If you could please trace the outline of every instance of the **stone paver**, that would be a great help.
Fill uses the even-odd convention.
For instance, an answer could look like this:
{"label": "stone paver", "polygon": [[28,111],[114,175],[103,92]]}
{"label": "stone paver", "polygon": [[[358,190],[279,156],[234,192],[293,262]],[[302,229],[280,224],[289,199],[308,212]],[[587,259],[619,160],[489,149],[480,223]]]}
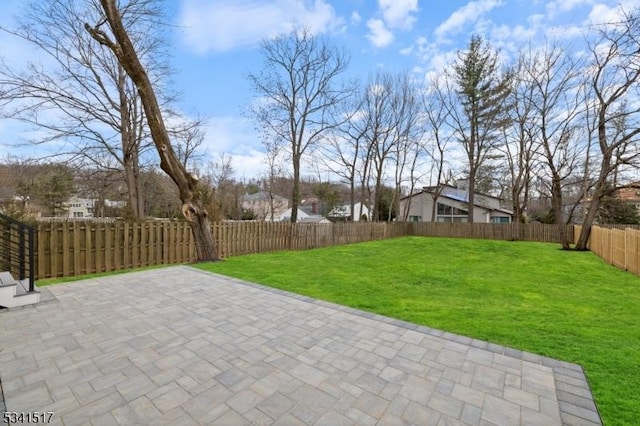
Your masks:
{"label": "stone paver", "polygon": [[583,372],[579,366],[352,309],[181,266],[74,282],[45,289],[40,305],[0,311],[0,379],[8,412],[53,411],[56,424],[316,424],[320,425],[379,424],[555,425],[568,424],[597,425],[602,423]]}

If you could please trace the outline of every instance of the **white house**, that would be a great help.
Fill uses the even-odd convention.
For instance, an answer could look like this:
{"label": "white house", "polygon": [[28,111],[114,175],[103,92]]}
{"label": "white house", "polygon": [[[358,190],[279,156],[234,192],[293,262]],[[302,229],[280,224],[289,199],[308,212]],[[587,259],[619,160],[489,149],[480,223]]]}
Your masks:
{"label": "white house", "polygon": [[[463,186],[455,187],[448,185],[439,186],[442,191],[434,201],[434,196],[438,187],[425,187],[422,191],[400,199],[400,207],[401,217],[407,217],[408,221],[423,222],[430,222],[435,214],[435,222],[468,222],[468,192]],[[512,223],[512,212],[501,207],[499,198],[484,194],[474,193],[473,221],[477,223]]]}
{"label": "white house", "polygon": [[336,221],[350,221],[353,216],[353,221],[357,222],[361,220],[364,215],[367,219],[365,220],[370,220],[371,213],[369,208],[361,202],[354,203],[354,209],[355,215],[352,215],[351,208],[351,204],[344,204],[334,207],[326,216]]}
{"label": "white house", "polygon": [[[319,215],[310,214],[301,209],[297,209],[297,223],[332,223],[325,218]],[[291,222],[292,209],[290,208],[285,211],[279,216],[279,220],[283,222]]]}
{"label": "white house", "polygon": [[[242,208],[253,212],[257,220],[265,220],[270,221],[278,219],[288,207],[288,199],[274,194],[270,194],[265,191],[260,191],[256,193],[244,195],[242,198]],[[273,212],[271,211],[273,207]]]}
{"label": "white house", "polygon": [[94,217],[94,210],[95,200],[91,199],[78,197],[77,195],[72,195],[69,199],[65,205],[66,213],[67,217],[74,218],[90,218]]}

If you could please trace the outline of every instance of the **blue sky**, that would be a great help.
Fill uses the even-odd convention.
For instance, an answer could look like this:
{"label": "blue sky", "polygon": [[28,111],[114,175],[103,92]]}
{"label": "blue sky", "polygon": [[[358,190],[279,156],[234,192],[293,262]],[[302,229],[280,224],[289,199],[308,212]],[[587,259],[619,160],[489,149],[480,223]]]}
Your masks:
{"label": "blue sky", "polygon": [[[410,0],[166,0],[167,14],[175,25],[168,37],[171,47],[175,86],[183,95],[177,106],[183,114],[193,116],[197,114],[208,117],[206,152],[211,158],[223,152],[232,157],[238,178],[260,175],[263,165],[261,144],[252,122],[242,114],[253,97],[246,75],[261,70],[261,60],[258,48],[260,40],[287,31],[297,24],[309,27],[316,33],[326,35],[332,43],[345,47],[352,57],[348,76],[364,79],[377,70],[409,71],[418,82],[430,73],[441,72],[456,56],[457,50],[465,48],[472,34],[480,34],[501,52],[506,61],[516,56],[518,49],[530,42],[535,44],[545,36],[552,36],[581,49],[584,34],[590,23],[613,21],[617,17],[619,3],[629,9],[636,3],[631,0],[478,0],[474,1]],[[37,58],[37,54],[0,33],[0,56],[12,62]],[[0,124],[0,157],[7,150],[13,150],[6,141],[20,139],[20,126],[5,121]],[[11,27],[14,16],[23,0],[1,0],[0,5],[0,25]],[[29,148],[23,155],[37,155],[40,148]]]}

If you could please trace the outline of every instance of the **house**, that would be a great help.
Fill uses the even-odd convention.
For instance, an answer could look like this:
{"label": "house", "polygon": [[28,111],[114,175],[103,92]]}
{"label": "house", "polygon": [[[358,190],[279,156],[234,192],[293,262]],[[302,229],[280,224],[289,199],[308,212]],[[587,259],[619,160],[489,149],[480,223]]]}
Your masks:
{"label": "house", "polygon": [[[257,220],[265,220],[270,221],[277,220],[288,207],[289,203],[287,199],[281,196],[264,191],[260,191],[253,194],[247,194],[242,197],[241,204],[243,209],[253,212]],[[273,202],[273,212],[271,212],[272,200]]]}
{"label": "house", "polygon": [[[330,221],[323,217],[319,215],[310,214],[299,208],[297,211],[297,223],[331,223]],[[290,208],[285,211],[279,216],[279,220],[283,222],[291,222],[292,209]]]}
{"label": "house", "polygon": [[355,216],[352,215],[350,203],[337,206],[332,209],[326,216],[335,222],[344,222],[353,220],[353,221],[357,222],[361,220],[363,216],[367,218],[364,220],[369,220],[371,213],[369,208],[361,202],[354,203]]}
{"label": "house", "polygon": [[[463,183],[458,186],[442,185],[438,187],[424,187],[422,191],[413,194],[402,198],[400,202],[401,217],[407,217],[408,221],[423,222],[432,222],[432,214],[435,214],[435,222],[468,222],[468,191]],[[473,215],[474,222],[481,223],[512,223],[512,212],[501,207],[500,199],[486,194],[475,193]],[[435,201],[434,209],[434,197],[438,188],[442,191]]]}
{"label": "house", "polygon": [[94,217],[94,205],[96,200],[86,198],[82,198],[76,195],[72,195],[68,200],[64,207],[66,211],[66,216],[70,218],[89,218]]}

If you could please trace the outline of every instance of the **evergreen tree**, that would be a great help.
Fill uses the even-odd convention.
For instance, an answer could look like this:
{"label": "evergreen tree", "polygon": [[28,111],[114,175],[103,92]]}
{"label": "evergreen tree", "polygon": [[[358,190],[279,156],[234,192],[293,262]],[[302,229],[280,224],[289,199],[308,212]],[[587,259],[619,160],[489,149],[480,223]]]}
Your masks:
{"label": "evergreen tree", "polygon": [[473,215],[474,193],[476,189],[476,178],[481,167],[491,154],[497,143],[498,131],[508,124],[508,117],[506,113],[509,107],[507,100],[510,91],[512,76],[511,71],[503,72],[499,69],[497,53],[479,36],[473,36],[470,41],[468,49],[458,54],[458,59],[453,65],[453,78],[456,85],[457,100],[461,109],[451,106],[452,116],[457,136],[463,146],[467,156],[469,174],[468,193],[468,221],[473,222]]}

